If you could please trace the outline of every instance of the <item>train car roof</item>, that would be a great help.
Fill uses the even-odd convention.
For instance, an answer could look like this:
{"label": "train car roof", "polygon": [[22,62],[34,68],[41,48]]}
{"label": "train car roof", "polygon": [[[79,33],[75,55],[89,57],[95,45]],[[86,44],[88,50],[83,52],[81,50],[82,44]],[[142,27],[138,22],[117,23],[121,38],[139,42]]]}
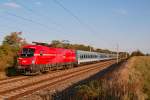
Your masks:
{"label": "train car roof", "polygon": [[105,55],[109,55],[105,53],[93,52],[87,51],[77,50],[78,53],[83,54],[96,54]]}

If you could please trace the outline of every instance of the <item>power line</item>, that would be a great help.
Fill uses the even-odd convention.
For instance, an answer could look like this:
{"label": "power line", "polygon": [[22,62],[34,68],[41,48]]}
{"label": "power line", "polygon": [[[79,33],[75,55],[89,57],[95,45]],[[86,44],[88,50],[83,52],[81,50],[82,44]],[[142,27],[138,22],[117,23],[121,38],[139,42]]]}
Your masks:
{"label": "power line", "polygon": [[[4,27],[7,28],[5,27],[10,28],[21,30],[22,30],[20,27],[16,26],[11,26],[4,24],[6,25],[1,25],[1,27]],[[2,18],[6,20],[7,22],[8,20],[9,19],[0,15],[0,18]]]}
{"label": "power line", "polygon": [[[22,3],[21,2],[17,2],[18,4],[22,6],[25,10],[32,13],[33,14],[37,15],[39,17],[43,16],[44,17],[48,17],[43,14],[40,14],[36,12],[32,9],[26,6]],[[55,21],[51,20],[53,22],[51,23],[58,27],[62,27],[61,28],[63,27],[61,25],[56,23]],[[15,0],[14,0],[15,2],[17,1]],[[58,31],[60,31],[59,29]],[[49,20],[50,20],[50,19],[49,18]]]}
{"label": "power line", "polygon": [[5,12],[5,14],[18,18],[29,22],[32,23],[37,24],[35,25],[39,24],[37,25],[41,26],[46,29],[49,30],[49,27],[41,23],[35,21],[31,19],[26,18],[21,16],[19,16],[15,14],[7,12]]}
{"label": "power line", "polygon": [[96,32],[88,25],[84,22],[70,10],[67,8],[61,3],[57,0],[53,0],[54,2],[62,8],[74,18],[83,26],[91,32],[94,33]]}

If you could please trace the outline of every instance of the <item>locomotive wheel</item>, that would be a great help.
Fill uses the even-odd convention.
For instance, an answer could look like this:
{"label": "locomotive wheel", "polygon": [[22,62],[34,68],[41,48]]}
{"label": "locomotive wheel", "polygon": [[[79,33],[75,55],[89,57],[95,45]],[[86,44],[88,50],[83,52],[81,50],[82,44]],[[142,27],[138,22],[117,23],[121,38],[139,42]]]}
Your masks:
{"label": "locomotive wheel", "polygon": [[48,66],[47,68],[47,65],[42,65],[41,68],[41,72],[44,73],[48,72],[50,70]]}
{"label": "locomotive wheel", "polygon": [[30,70],[31,71],[26,73],[32,75],[36,75],[41,74],[41,70],[39,69],[41,69],[41,65],[31,65]]}

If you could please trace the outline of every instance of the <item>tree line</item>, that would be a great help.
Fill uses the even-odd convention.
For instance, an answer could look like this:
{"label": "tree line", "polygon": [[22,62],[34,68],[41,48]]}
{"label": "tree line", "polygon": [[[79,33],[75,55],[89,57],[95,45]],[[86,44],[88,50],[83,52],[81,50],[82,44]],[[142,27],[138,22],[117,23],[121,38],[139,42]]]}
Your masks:
{"label": "tree line", "polygon": [[[4,71],[5,69],[9,67],[13,67],[17,65],[17,53],[22,46],[28,44],[26,40],[22,37],[22,32],[13,32],[9,34],[10,35],[5,36],[3,40],[1,45],[0,46],[0,71]],[[51,44],[43,43],[48,46],[62,48],[78,50],[90,51],[104,53],[115,54],[118,52],[111,51],[106,49],[102,49],[98,48],[96,49],[93,47],[89,45],[77,44],[73,44],[66,42],[58,40],[53,40],[52,39]],[[136,51],[132,52],[131,56],[144,56],[145,54],[138,50],[139,51]],[[125,52],[119,52],[119,56],[122,57],[129,56],[129,53]],[[147,55],[149,55],[148,53]]]}

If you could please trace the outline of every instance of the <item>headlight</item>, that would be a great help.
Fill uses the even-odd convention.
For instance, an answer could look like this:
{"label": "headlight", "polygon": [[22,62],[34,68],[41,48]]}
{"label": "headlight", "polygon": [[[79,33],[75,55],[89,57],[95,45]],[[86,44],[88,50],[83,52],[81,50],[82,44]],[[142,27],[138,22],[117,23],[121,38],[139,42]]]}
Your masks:
{"label": "headlight", "polygon": [[32,60],[32,64],[35,64],[35,60]]}

